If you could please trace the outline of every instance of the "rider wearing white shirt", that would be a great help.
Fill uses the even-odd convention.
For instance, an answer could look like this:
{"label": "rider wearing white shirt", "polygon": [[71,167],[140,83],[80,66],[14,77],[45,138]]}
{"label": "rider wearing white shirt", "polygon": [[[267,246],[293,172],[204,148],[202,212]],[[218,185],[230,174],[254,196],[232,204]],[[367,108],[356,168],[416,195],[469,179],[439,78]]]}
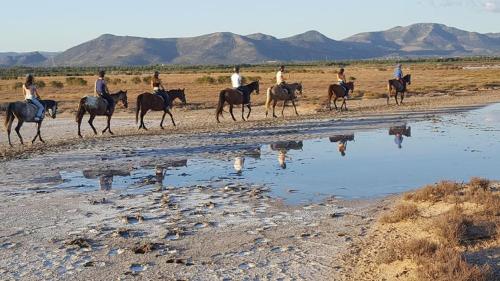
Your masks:
{"label": "rider wearing white shirt", "polygon": [[241,87],[242,85],[242,78],[240,74],[239,73],[239,67],[235,67],[234,69],[234,73],[232,74],[231,79],[232,87],[235,89],[237,89]]}
{"label": "rider wearing white shirt", "polygon": [[234,72],[231,77],[231,81],[233,89],[238,91],[242,94],[243,98],[243,102],[246,104],[250,102],[250,94],[246,88],[242,85],[242,77],[240,74],[240,69],[239,65],[234,67]]}
{"label": "rider wearing white shirt", "polygon": [[285,72],[285,67],[286,66],[282,65],[276,75],[276,82],[278,86],[279,87],[288,94],[290,93],[290,91],[286,85],[286,80],[284,76]]}
{"label": "rider wearing white shirt", "polygon": [[42,120],[43,119],[44,107],[42,103],[40,102],[38,92],[36,87],[34,84],[34,78],[32,74],[28,74],[26,77],[26,80],[22,87],[23,93],[24,97],[25,95],[25,100],[28,100],[37,107],[37,111],[36,115],[34,119],[37,122]]}

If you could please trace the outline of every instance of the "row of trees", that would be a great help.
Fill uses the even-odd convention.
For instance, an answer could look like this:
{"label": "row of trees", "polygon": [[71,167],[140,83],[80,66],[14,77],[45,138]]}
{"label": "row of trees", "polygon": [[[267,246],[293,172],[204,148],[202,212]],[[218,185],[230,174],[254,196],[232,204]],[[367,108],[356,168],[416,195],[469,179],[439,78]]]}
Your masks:
{"label": "row of trees", "polygon": [[[72,77],[96,75],[99,70],[103,68],[111,75],[121,74],[138,76],[151,73],[155,70],[162,72],[182,73],[219,72],[230,72],[233,65],[149,65],[147,66],[133,66],[85,67],[22,67],[0,68],[0,80],[15,79],[23,76],[27,73],[33,73],[37,76],[42,76],[46,77],[53,76],[65,76]],[[500,61],[500,57],[466,57],[462,58],[452,58],[400,59],[351,60],[339,61],[303,62],[290,62],[285,64],[290,68],[319,67],[323,66],[340,67],[359,64],[367,65],[393,65],[399,62],[408,64],[431,63],[450,64],[466,62],[482,62],[484,63]],[[265,72],[274,71],[280,63],[257,64],[243,64],[242,67],[249,69],[255,72]]]}

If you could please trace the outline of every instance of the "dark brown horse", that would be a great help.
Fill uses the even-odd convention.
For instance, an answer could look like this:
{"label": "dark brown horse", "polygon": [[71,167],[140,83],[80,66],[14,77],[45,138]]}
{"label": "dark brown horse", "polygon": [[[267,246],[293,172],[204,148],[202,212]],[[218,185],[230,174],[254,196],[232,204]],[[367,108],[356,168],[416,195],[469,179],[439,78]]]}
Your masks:
{"label": "dark brown horse", "polygon": [[[407,90],[407,85],[411,85],[411,75],[409,74],[403,77],[404,84],[402,86],[400,81],[396,79],[392,79],[388,81],[388,90],[389,92],[387,98],[387,103],[389,106],[389,100],[392,95],[395,96],[396,104],[398,105],[403,104],[404,96],[404,95]],[[401,95],[401,100],[399,104],[398,100],[398,93],[402,94]]]}
{"label": "dark brown horse", "polygon": [[301,82],[299,83],[285,84],[286,89],[287,87],[288,92],[284,91],[281,86],[275,85],[271,87],[269,89],[268,87],[265,107],[266,109],[266,118],[268,115],[269,107],[273,101],[273,117],[276,118],[278,117],[275,114],[275,108],[278,101],[283,100],[282,117],[284,117],[284,110],[288,101],[291,101],[297,116],[299,115],[295,104],[295,99],[297,98],[296,94],[302,95],[303,87]]}
{"label": "dark brown horse", "polygon": [[88,96],[81,99],[79,105],[76,116],[76,121],[78,124],[78,136],[82,138],[81,131],[81,123],[84,115],[87,111],[90,115],[90,117],[88,122],[94,132],[97,136],[97,131],[93,125],[93,121],[96,116],[107,116],[107,127],[102,131],[102,135],[108,130],[110,134],[114,134],[113,133],[110,128],[110,122],[116,106],[118,102],[122,102],[123,106],[128,109],[127,91],[120,91],[114,94],[110,94],[114,102],[114,105],[108,113],[107,107],[107,103],[103,98],[94,96]]}
{"label": "dark brown horse", "polygon": [[[147,129],[144,123],[144,117],[149,110],[156,111],[164,111],[161,121],[160,125],[161,129],[164,129],[163,124],[166,114],[170,115],[173,125],[176,126],[173,116],[170,110],[172,107],[174,99],[178,99],[184,104],[186,104],[185,89],[175,89],[167,91],[168,100],[165,103],[162,97],[149,93],[143,93],[137,97],[136,116],[136,125],[139,121],[139,114],[140,116],[140,122],[139,131],[142,127],[145,131]],[[169,106],[165,107],[166,103]]]}
{"label": "dark brown horse", "polygon": [[332,97],[335,96],[333,102],[336,110],[338,110],[338,108],[336,102],[339,98],[343,98],[343,102],[340,108],[340,112],[344,107],[347,112],[348,109],[346,104],[346,100],[349,92],[353,93],[354,91],[354,82],[348,82],[347,84],[346,82],[347,92],[345,91],[343,87],[337,84],[333,84],[329,86],[328,91],[328,107],[331,112],[332,108],[331,105]]}
{"label": "dark brown horse", "polygon": [[[41,136],[41,132],[40,130],[43,119],[40,121],[34,121],[37,111],[36,106],[28,102],[23,102],[19,101],[17,102],[9,103],[7,107],[7,112],[5,122],[4,124],[7,131],[8,137],[9,145],[12,146],[10,135],[13,122],[16,117],[18,120],[15,130],[20,140],[21,144],[24,144],[23,139],[20,133],[20,129],[24,122],[33,123],[37,123],[37,133],[31,142],[34,143],[38,136],[40,141],[44,143],[44,141]],[[57,111],[57,102],[52,100],[45,100],[41,102],[45,108],[45,113],[55,120]]]}
{"label": "dark brown horse", "polygon": [[234,89],[228,88],[220,92],[218,105],[216,111],[216,119],[219,124],[220,122],[218,117],[223,115],[223,109],[226,102],[229,104],[229,111],[231,115],[233,120],[236,121],[233,113],[233,109],[234,105],[242,105],[242,118],[245,122],[244,111],[245,104],[249,110],[247,117],[247,120],[250,116],[251,110],[250,98],[251,94],[255,91],[259,95],[259,81],[255,81],[245,86],[241,86],[242,93]]}

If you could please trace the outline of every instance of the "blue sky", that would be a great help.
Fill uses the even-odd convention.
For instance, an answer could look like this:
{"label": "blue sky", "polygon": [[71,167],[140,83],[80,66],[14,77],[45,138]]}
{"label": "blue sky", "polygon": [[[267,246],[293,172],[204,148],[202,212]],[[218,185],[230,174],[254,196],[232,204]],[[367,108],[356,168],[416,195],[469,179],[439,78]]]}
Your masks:
{"label": "blue sky", "polygon": [[403,26],[420,22],[436,22],[471,31],[485,32],[500,32],[500,0],[377,0],[318,0],[284,1],[255,0],[251,1],[221,0],[178,0],[174,1],[148,0],[137,1],[123,0],[48,1],[32,0],[3,1],[0,13],[0,51],[61,51],[106,33],[146,37],[186,37],[221,31],[228,31],[244,35],[259,32],[281,37],[290,36],[310,30],[317,30],[334,39],[341,39],[360,32],[382,30],[397,26]]}

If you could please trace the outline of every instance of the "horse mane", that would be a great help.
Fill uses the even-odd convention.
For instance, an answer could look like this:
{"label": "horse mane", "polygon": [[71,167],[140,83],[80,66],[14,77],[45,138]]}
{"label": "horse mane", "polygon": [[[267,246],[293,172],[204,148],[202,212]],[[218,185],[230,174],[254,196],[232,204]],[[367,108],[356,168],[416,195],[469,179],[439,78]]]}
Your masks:
{"label": "horse mane", "polygon": [[42,101],[45,105],[47,107],[52,107],[56,105],[58,103],[54,100],[42,100]]}

